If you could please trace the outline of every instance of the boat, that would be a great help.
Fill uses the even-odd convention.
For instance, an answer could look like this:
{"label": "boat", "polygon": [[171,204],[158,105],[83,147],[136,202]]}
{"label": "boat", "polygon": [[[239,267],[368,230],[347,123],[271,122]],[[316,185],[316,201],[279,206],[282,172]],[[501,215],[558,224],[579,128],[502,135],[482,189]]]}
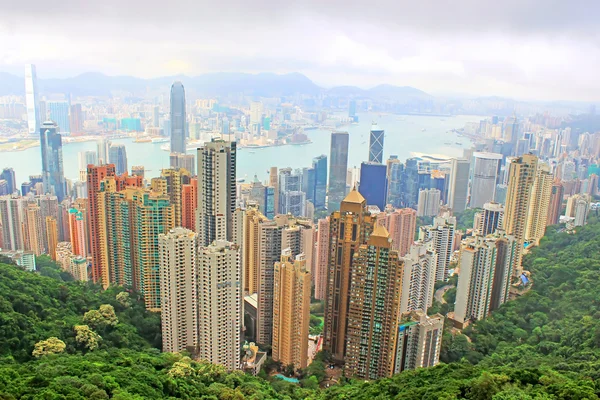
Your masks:
{"label": "boat", "polygon": [[151,142],[151,139],[147,137],[139,137],[134,140],[135,143],[144,143]]}
{"label": "boat", "polygon": [[462,146],[462,143],[458,142],[455,142],[456,145]]}
{"label": "boat", "polygon": [[169,138],[162,138],[158,137],[160,138],[152,138],[151,141],[153,143],[164,143],[169,142]]}
{"label": "boat", "polygon": [[170,145],[171,144],[167,143],[160,146],[160,148],[161,150],[166,151],[170,151]]}

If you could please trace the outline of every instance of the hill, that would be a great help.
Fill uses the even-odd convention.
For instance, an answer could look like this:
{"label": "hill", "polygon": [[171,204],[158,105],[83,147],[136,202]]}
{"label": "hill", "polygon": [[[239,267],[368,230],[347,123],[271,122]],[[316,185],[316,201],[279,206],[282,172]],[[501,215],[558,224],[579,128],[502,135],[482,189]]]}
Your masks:
{"label": "hill", "polygon": [[[525,257],[525,268],[532,272],[533,288],[529,293],[504,305],[489,318],[475,324],[462,334],[454,335],[448,330],[444,336],[442,365],[432,368],[404,372],[393,377],[372,382],[350,381],[323,391],[307,384],[303,387],[276,380],[271,382],[237,372],[229,373],[214,365],[193,362],[182,355],[162,354],[155,348],[157,319],[145,313],[142,304],[134,293],[126,305],[116,299],[123,290],[116,288],[103,292],[96,286],[62,280],[56,271],[48,277],[22,271],[11,265],[0,266],[0,399],[175,399],[366,399],[573,400],[598,399],[600,371],[600,224],[596,219],[573,235],[550,228],[541,245]],[[91,320],[81,315],[107,305],[113,305],[118,323],[103,327],[101,344],[92,350],[83,347],[74,336],[72,326]],[[64,350],[35,357],[31,355],[36,343],[52,336],[66,343]]]}

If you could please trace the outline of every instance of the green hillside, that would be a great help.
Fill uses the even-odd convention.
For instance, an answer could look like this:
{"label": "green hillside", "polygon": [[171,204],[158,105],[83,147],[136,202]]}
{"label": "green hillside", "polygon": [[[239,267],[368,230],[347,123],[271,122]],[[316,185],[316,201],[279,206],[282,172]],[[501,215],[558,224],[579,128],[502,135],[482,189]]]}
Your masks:
{"label": "green hillside", "polygon": [[0,264],[0,399],[243,399],[446,399],[501,400],[558,399],[571,400],[598,399],[600,368],[600,224],[594,221],[574,234],[550,231],[540,245],[525,257],[525,268],[532,272],[533,288],[529,293],[505,305],[486,320],[473,325],[462,335],[453,336],[448,330],[444,336],[443,364],[434,368],[406,372],[390,378],[372,382],[350,381],[326,390],[310,389],[279,381],[272,382],[239,373],[227,373],[219,367],[192,361],[179,355],[161,354],[159,320],[155,315],[147,313],[136,295],[125,296],[122,289],[114,288],[104,291],[95,286],[63,281],[55,270],[49,277],[23,271],[12,265]]}

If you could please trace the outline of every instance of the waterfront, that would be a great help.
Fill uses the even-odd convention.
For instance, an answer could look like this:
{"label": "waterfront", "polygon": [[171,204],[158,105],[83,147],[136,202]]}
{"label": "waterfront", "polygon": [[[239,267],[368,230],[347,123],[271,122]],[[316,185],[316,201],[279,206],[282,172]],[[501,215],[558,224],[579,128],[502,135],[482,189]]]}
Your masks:
{"label": "waterfront", "polygon": [[[349,167],[359,167],[361,162],[368,158],[368,150],[369,132],[372,121],[377,122],[380,128],[385,129],[384,160],[392,154],[397,155],[403,161],[414,152],[452,156],[461,156],[463,149],[470,145],[470,140],[447,131],[463,128],[467,122],[476,122],[483,118],[478,116],[457,116],[451,117],[363,114],[359,114],[360,123],[339,128],[350,133]],[[270,166],[300,168],[309,166],[313,157],[323,154],[330,155],[330,131],[316,129],[304,132],[313,143],[252,149],[248,148],[240,149],[238,153],[238,179],[252,179],[255,174],[262,180],[268,178],[268,171]],[[162,143],[143,142],[138,144],[132,139],[115,139],[112,143],[124,143],[127,148],[128,167],[135,165],[145,165],[147,177],[159,176],[161,168],[169,168],[169,152],[160,149]],[[29,175],[41,174],[41,159],[39,146],[20,151],[0,153],[0,167],[11,167],[15,169],[16,178],[19,185],[28,179]],[[66,179],[78,179],[78,152],[96,149],[96,142],[67,143],[63,148],[63,159]]]}

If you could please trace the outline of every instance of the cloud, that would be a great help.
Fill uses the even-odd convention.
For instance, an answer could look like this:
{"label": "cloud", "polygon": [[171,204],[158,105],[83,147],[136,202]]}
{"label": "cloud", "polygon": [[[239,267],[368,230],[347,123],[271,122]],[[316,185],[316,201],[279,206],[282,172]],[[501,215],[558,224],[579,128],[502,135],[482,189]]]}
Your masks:
{"label": "cloud", "polygon": [[372,2],[349,0],[308,0],[296,2],[231,0],[212,2],[203,1],[109,0],[89,2],[62,0],[50,6],[40,0],[20,1],[0,0],[0,70],[13,70],[28,62],[37,63],[39,76],[65,76],[92,70],[108,73],[152,77],[183,73],[191,75],[214,71],[277,72],[302,72],[320,84],[327,86],[346,84],[366,87],[381,83],[412,85],[433,93],[495,94],[522,98],[598,100],[600,88],[595,69],[600,59],[600,30],[595,19],[600,13],[600,2],[593,0],[505,0],[501,2],[484,0],[424,1],[391,0]]}

